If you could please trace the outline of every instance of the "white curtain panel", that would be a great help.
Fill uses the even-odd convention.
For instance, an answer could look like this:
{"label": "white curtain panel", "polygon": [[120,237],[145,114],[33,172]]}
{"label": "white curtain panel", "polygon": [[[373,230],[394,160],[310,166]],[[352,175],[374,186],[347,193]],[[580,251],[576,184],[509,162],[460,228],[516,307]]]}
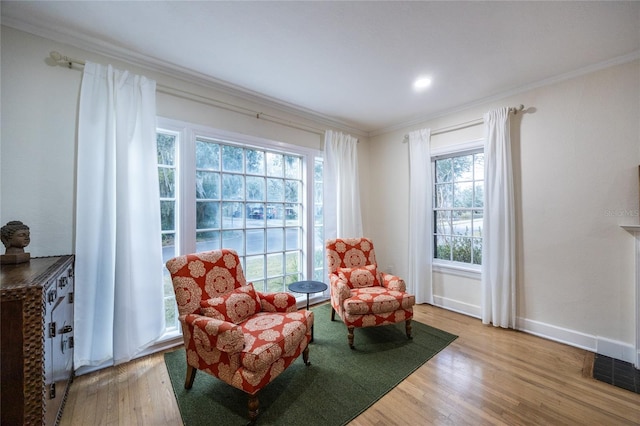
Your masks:
{"label": "white curtain panel", "polygon": [[516,282],[514,189],[510,141],[509,108],[501,108],[484,114],[485,138],[484,154],[485,162],[485,196],[483,230],[482,269],[482,322],[505,328],[516,328]]}
{"label": "white curtain panel", "polygon": [[432,195],[432,177],[430,151],[430,128],[409,132],[409,172],[410,176],[409,189],[409,265],[407,280],[408,291],[416,296],[416,303],[433,303],[432,274],[432,252],[433,230]]}
{"label": "white curtain panel", "polygon": [[155,97],[156,81],[105,66],[86,62],[82,80],[79,109],[76,211],[76,249],[75,338],[74,362],[76,368],[85,366],[98,367],[126,362],[155,341],[164,331],[163,286],[159,202],[155,133],[156,116]]}
{"label": "white curtain panel", "polygon": [[324,212],[325,238],[354,238],[363,236],[358,173],[357,139],[347,134],[327,130],[325,134],[324,147],[324,185],[323,189],[324,199]]}

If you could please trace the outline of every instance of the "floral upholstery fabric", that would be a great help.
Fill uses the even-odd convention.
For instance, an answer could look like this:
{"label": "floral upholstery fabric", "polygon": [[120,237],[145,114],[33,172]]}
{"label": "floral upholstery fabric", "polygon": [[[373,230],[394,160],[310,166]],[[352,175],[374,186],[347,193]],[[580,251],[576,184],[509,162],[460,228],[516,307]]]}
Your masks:
{"label": "floral upholstery fabric", "polygon": [[348,284],[350,288],[357,288],[379,286],[381,285],[378,275],[377,265],[369,265],[351,268],[337,268],[338,276]]}
{"label": "floral upholstery fabric", "polygon": [[[384,325],[411,320],[413,316],[413,305],[415,305],[415,296],[406,292],[406,285],[403,279],[396,276],[382,272],[377,272],[377,265],[373,242],[367,238],[352,238],[350,239],[333,239],[326,242],[327,263],[328,263],[332,307],[348,327],[364,327]],[[364,278],[363,269],[368,270],[377,279]],[[354,278],[354,271],[360,271],[361,277]],[[346,271],[351,271],[348,277]]]}
{"label": "floral upholstery fabric", "polygon": [[254,289],[253,284],[239,287],[227,293],[207,300],[201,301],[201,310],[203,315],[238,324],[255,314],[261,310],[261,305],[260,300]]}
{"label": "floral upholstery fabric", "polygon": [[171,274],[182,328],[188,365],[206,372],[251,395],[256,393],[280,374],[306,349],[311,337],[311,326],[314,320],[312,311],[297,310],[295,297],[287,293],[262,293],[254,290],[252,283],[247,284],[237,252],[223,248],[222,250],[180,256],[168,261],[166,265]]}

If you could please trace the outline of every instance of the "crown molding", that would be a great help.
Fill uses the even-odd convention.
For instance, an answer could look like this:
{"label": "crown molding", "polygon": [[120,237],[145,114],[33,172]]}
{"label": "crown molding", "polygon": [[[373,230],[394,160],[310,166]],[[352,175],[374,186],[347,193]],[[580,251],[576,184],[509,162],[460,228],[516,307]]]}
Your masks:
{"label": "crown molding", "polygon": [[[39,22],[31,23],[8,17],[2,16],[1,24],[8,27],[68,45],[156,72],[181,81],[198,85],[268,108],[272,109],[323,125],[330,129],[342,130],[358,136],[367,137],[369,133],[356,126],[298,105],[292,104],[246,88],[152,57],[110,44],[100,39],[82,34],[60,27],[52,27],[47,23]],[[279,118],[284,121],[287,119]]]}

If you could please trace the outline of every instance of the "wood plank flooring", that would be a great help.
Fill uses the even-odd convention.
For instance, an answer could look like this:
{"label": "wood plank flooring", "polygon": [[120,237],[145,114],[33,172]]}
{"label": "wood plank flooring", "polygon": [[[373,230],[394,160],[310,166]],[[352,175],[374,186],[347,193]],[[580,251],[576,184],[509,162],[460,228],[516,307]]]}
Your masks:
{"label": "wood plank flooring", "polygon": [[[414,308],[414,319],[460,336],[456,340],[350,423],[351,426],[430,425],[640,425],[640,395],[593,379],[590,373],[593,363],[593,353],[519,332],[482,325],[480,320],[428,305],[419,305]],[[123,425],[130,426],[183,425],[161,353],[155,354],[120,366],[77,377],[71,387],[60,425]],[[316,318],[317,322],[330,319]]]}

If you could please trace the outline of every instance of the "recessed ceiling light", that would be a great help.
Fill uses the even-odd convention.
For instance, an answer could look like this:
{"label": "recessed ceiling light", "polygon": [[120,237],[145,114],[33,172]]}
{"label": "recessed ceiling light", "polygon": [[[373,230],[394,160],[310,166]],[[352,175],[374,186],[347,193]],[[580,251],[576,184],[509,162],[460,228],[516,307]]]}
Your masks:
{"label": "recessed ceiling light", "polygon": [[432,81],[430,77],[420,77],[414,81],[413,86],[416,91],[420,91],[425,89],[429,87],[431,85]]}

